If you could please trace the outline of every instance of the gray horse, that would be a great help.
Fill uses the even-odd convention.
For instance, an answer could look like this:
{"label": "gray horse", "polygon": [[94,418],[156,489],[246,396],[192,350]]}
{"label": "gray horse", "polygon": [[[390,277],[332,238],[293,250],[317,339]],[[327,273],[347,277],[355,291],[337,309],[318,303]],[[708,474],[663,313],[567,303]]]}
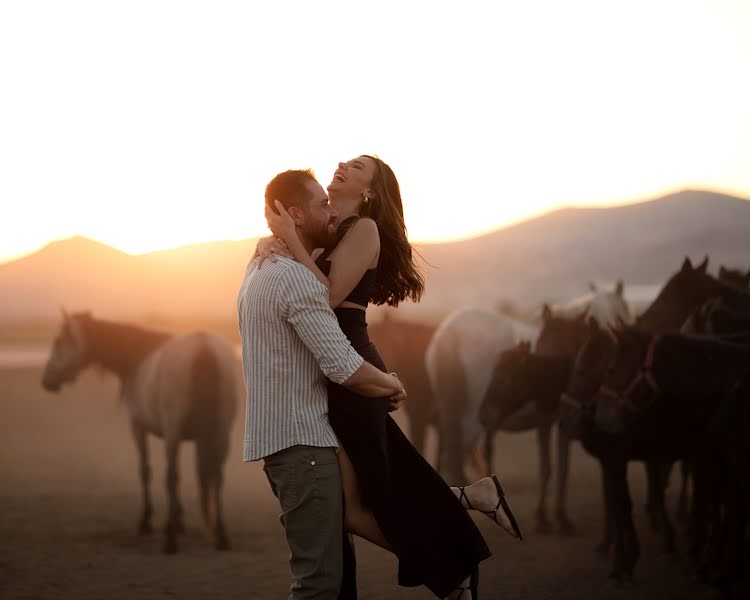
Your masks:
{"label": "gray horse", "polygon": [[150,491],[150,470],[147,451],[147,433],[165,439],[167,458],[166,480],[169,503],[164,553],[177,552],[177,534],[183,531],[182,509],[177,493],[178,474],[177,469],[179,444],[183,440],[194,440],[202,511],[206,528],[212,533],[217,550],[229,549],[229,543],[223,522],[220,500],[224,464],[228,451],[230,430],[237,408],[237,357],[230,343],[217,335],[205,332],[196,332],[174,336],[129,325],[95,319],[88,313],[64,314],[62,326],[56,338],[43,374],[42,386],[56,393],[64,383],[73,381],[81,370],[90,365],[98,365],[116,375],[121,382],[121,396],[129,411],[131,428],[138,449],[143,490],[143,511],[139,526],[140,533],[150,533],[153,510]]}

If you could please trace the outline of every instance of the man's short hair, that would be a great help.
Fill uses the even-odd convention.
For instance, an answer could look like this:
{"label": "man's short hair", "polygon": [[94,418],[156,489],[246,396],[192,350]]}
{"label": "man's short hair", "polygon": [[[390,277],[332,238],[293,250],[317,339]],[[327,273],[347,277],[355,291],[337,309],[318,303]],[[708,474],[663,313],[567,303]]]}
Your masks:
{"label": "man's short hair", "polygon": [[278,212],[274,204],[274,200],[279,200],[287,211],[292,206],[304,208],[309,197],[309,192],[306,187],[308,181],[316,181],[315,175],[311,169],[303,170],[290,170],[277,174],[267,185],[265,191],[265,204],[278,214]]}

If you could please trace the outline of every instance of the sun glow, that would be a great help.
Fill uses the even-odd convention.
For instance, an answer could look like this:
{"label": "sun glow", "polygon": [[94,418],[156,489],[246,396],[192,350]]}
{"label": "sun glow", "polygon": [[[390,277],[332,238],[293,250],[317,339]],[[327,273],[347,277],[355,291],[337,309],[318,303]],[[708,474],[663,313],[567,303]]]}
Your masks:
{"label": "sun glow", "polygon": [[619,4],[579,0],[572,2],[464,2],[379,3],[378,7],[337,2],[322,6],[296,2],[207,4],[133,2],[125,4],[86,2],[33,4],[5,2],[0,8],[0,76],[7,91],[0,96],[0,194],[6,212],[0,224],[0,261],[28,252],[51,239],[81,234],[134,253],[208,240],[245,238],[265,233],[261,204],[264,185],[278,170],[311,166],[327,184],[337,162],[365,152],[378,154],[393,167],[401,183],[410,237],[432,242],[474,235],[566,204],[602,205],[633,200],[684,187],[708,187],[750,196],[750,15],[747,3],[727,1],[637,1]]}

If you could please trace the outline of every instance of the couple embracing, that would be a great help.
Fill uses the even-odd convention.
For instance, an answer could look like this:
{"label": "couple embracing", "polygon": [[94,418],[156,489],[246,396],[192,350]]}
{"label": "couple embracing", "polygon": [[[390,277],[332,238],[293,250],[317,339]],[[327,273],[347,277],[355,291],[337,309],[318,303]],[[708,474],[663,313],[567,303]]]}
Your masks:
{"label": "couple embracing", "polygon": [[361,156],[339,165],[326,192],[310,171],[287,171],[276,176],[265,189],[266,216],[274,236],[262,240],[245,274],[237,302],[247,400],[244,461],[264,460],[264,471],[281,507],[281,520],[291,552],[292,584],[289,599],[356,599],[355,560],[350,534],[362,537],[394,553],[399,558],[398,583],[404,586],[426,585],[438,598],[477,599],[478,565],[491,554],[466,509],[482,511],[515,538],[521,535],[494,474],[466,487],[449,487],[410,443],[390,415],[407,397],[397,377],[389,372],[367,334],[366,308],[369,303],[395,305],[407,299],[420,300],[424,282],[415,264],[407,237],[398,180],[388,165],[374,156]]}

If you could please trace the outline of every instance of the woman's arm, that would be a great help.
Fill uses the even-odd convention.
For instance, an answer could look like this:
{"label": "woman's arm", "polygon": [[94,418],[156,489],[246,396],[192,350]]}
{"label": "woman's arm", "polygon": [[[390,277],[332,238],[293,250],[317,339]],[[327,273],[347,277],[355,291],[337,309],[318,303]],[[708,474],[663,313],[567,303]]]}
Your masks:
{"label": "woman's arm", "polygon": [[351,292],[369,268],[376,266],[380,248],[379,232],[374,221],[368,218],[362,218],[352,225],[330,256],[331,266],[329,277],[325,276],[305,250],[297,235],[293,222],[279,202],[278,205],[279,215],[267,210],[266,215],[269,226],[276,236],[283,239],[296,260],[308,267],[329,290],[329,303],[332,308],[338,307]]}
{"label": "woman's arm", "polygon": [[275,255],[283,256],[287,258],[292,258],[292,255],[284,241],[272,235],[258,239],[253,259],[258,258],[259,262],[258,268],[260,269],[265,260],[269,260],[276,263]]}

